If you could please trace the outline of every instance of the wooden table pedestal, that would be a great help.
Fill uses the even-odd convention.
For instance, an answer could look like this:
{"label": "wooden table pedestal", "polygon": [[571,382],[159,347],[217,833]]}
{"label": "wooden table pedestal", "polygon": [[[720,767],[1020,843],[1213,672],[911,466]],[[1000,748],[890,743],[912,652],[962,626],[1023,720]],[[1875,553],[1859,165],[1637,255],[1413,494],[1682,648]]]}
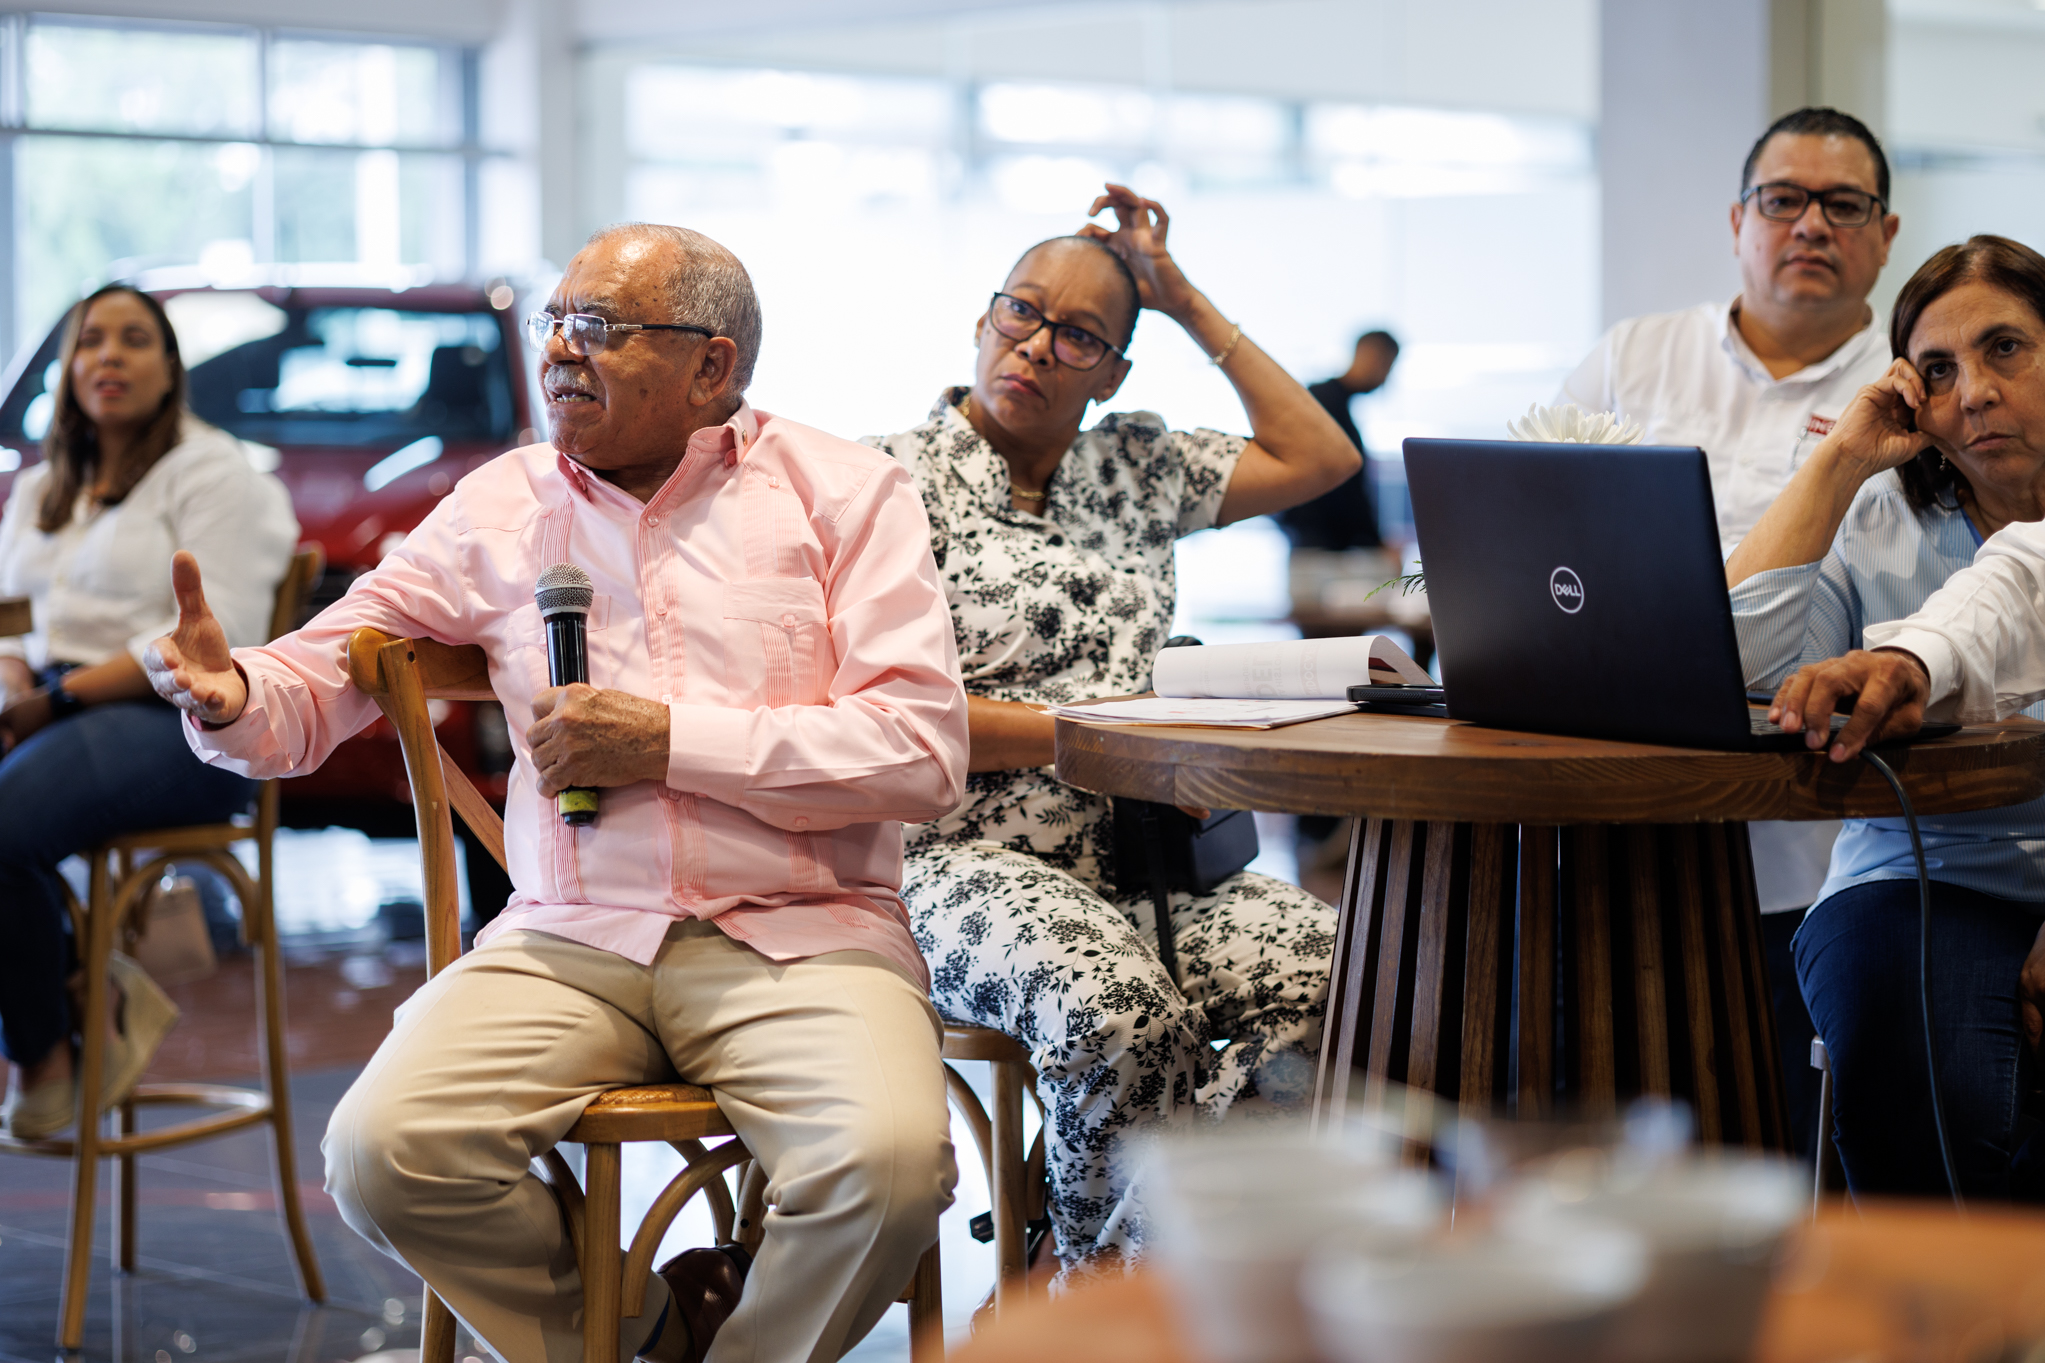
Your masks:
{"label": "wooden table pedestal", "polygon": [[1323,1118],[1340,1118],[1356,1070],[1431,1092],[1474,1113],[1610,1115],[1624,1098],[1644,1094],[1682,1097],[1693,1106],[1702,1139],[1780,1149],[1786,1142],[1782,1085],[1762,960],[1745,824],[1726,823],[1555,826],[1358,819],[1345,879],[1318,1085]]}

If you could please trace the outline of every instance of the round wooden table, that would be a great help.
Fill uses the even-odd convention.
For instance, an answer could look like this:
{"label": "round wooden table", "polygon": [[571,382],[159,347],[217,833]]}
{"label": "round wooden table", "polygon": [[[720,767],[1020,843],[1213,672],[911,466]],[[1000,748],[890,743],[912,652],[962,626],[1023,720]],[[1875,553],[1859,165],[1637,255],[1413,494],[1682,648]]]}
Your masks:
{"label": "round wooden table", "polygon": [[[1359,713],[1266,731],[1056,723],[1059,778],[1094,792],[1184,805],[1356,816],[1342,895],[1314,1109],[1326,1120],[1341,1116],[1355,1071],[1430,1091],[1470,1109],[1537,1117],[1567,1106],[1597,1116],[1642,1093],[1688,1099],[1705,1140],[1781,1149],[1787,1128],[1744,821],[1896,815],[1894,796],[1873,768],[1802,752],[1729,753],[1495,730],[1449,720]],[[2045,724],[2018,719],[1884,752],[1922,816],[2027,802],[2045,792]]]}

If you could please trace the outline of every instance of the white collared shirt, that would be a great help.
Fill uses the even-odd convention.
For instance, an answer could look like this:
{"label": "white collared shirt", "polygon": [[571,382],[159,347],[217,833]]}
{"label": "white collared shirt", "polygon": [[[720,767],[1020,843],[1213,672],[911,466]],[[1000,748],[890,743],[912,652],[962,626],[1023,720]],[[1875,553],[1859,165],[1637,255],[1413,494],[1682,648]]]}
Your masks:
{"label": "white collared shirt", "polygon": [[1985,541],[1969,567],[1952,575],[1911,617],[1869,625],[1864,632],[1864,647],[1904,649],[1924,663],[1931,686],[1926,718],[1976,723],[2005,718],[2045,700],[2045,521],[2011,523]]}
{"label": "white collared shirt", "polygon": [[[1780,379],[1772,377],[1734,325],[1735,299],[1628,319],[1613,326],[1565,383],[1559,399],[1593,411],[1609,411],[1642,426],[1645,444],[1702,447],[1709,463],[1722,554],[1729,555],[1786,485],[1801,460],[1831,428],[1860,387],[1876,380],[1891,362],[1883,326],[1874,318],[1829,356]],[[1826,877],[1839,822],[1754,823],[1749,828],[1761,912],[1799,909],[1814,902]]]}
{"label": "white collared shirt", "polygon": [[1859,388],[1878,379],[1891,361],[1883,325],[1875,318],[1827,358],[1780,379],[1772,378],[1733,324],[1737,298],[1728,303],[1707,303],[1676,312],[1647,315],[1622,321],[1610,329],[1565,383],[1559,399],[1593,411],[1608,411],[1642,425],[1646,445],[1701,446],[1709,461],[1723,554],[1729,555],[1788,482],[1794,469],[1836,421]]}

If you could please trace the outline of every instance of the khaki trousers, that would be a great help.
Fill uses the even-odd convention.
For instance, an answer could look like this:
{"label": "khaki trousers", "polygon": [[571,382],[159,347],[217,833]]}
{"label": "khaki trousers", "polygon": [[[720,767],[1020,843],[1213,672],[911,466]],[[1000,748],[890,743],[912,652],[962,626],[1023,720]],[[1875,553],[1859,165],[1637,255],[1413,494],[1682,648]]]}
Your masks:
{"label": "khaki trousers", "polygon": [[[684,1079],[707,1087],[768,1174],[766,1233],[738,1308],[716,1337],[710,1363],[827,1363],[862,1339],[909,1281],[919,1256],[933,1242],[956,1177],[940,1057],[941,1026],[924,992],[878,955],[853,950],[776,964],[708,925],[690,920],[671,929],[652,967],[540,932],[510,931],[458,960],[403,1005],[393,1031],[336,1109],[324,1142],[328,1187],[350,1227],[419,1274],[505,1363],[577,1363],[582,1288],[558,1200],[529,1164],[561,1139],[594,1094],[611,1087]],[[655,1276],[641,1317],[622,1322],[620,1351],[629,1360],[670,1298]]]}

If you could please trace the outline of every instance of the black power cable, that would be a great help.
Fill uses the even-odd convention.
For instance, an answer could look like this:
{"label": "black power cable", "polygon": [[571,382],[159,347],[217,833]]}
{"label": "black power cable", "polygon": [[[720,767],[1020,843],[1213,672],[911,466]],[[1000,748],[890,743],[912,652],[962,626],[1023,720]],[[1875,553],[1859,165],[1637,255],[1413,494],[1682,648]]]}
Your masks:
{"label": "black power cable", "polygon": [[1929,971],[1931,908],[1930,883],[1921,837],[1913,807],[1898,777],[1886,762],[1870,749],[1863,749],[1861,757],[1887,781],[1900,805],[1912,845],[1920,898],[1920,998],[1931,1106],[1944,1172],[1952,1200],[1957,1209],[1964,1209],[1943,1114],[1935,1051]]}

